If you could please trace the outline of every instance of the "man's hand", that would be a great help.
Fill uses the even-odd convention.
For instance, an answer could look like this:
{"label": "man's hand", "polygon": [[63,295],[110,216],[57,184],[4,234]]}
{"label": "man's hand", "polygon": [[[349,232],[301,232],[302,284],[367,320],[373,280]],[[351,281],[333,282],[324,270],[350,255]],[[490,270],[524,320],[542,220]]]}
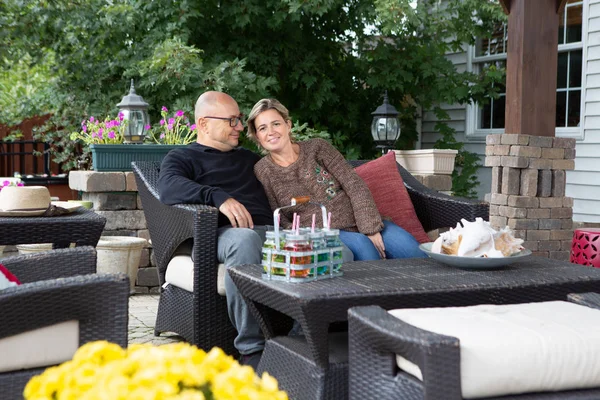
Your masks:
{"label": "man's hand", "polygon": [[254,227],[251,215],[250,215],[245,206],[233,198],[228,198],[219,208],[220,212],[227,216],[232,226],[235,227],[249,228],[251,229]]}
{"label": "man's hand", "polygon": [[380,258],[384,259],[386,258],[385,251],[385,246],[381,235],[379,232],[372,235],[367,235],[367,236],[372,242],[374,246],[377,250],[379,252]]}

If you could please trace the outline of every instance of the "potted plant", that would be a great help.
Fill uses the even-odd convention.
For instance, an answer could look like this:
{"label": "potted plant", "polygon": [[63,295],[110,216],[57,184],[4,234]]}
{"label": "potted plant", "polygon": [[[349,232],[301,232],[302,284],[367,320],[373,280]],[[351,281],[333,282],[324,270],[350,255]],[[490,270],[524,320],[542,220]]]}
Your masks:
{"label": "potted plant", "polygon": [[71,133],[71,139],[80,141],[89,147],[92,157],[92,167],[94,171],[106,172],[111,171],[131,171],[131,161],[161,161],[170,150],[189,144],[196,140],[195,125],[190,125],[189,120],[181,109],[170,116],[167,108],[163,106],[161,110],[161,119],[158,126],[154,127],[148,125],[144,126],[145,136],[145,144],[125,144],[125,134],[128,122],[120,112],[116,119],[107,118],[101,121],[93,117],[83,121],[81,125],[81,131]]}

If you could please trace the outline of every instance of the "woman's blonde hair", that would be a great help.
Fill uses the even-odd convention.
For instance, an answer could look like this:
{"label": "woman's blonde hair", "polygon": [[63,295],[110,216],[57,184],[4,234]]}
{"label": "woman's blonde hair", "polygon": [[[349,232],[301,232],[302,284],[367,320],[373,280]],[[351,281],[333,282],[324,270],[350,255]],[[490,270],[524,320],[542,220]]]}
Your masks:
{"label": "woman's blonde hair", "polygon": [[[257,139],[256,134],[255,119],[263,112],[272,109],[278,112],[284,120],[286,122],[291,120],[289,116],[289,112],[287,108],[277,100],[272,98],[265,98],[258,101],[253,107],[248,117],[247,124],[247,137],[255,143],[260,149],[261,147]],[[294,141],[292,134],[290,132],[290,139]]]}

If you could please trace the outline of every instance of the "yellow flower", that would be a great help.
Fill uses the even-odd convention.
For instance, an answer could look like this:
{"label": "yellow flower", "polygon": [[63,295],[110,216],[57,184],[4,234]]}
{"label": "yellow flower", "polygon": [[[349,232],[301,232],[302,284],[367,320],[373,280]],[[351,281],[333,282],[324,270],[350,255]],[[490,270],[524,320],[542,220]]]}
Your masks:
{"label": "yellow flower", "polygon": [[48,368],[44,373],[31,379],[25,388],[24,395],[27,400],[194,400],[205,400],[205,393],[216,400],[288,400],[287,394],[278,390],[277,380],[265,373],[261,378],[257,377],[251,367],[241,365],[218,348],[213,348],[209,353],[185,343],[179,343],[161,346],[143,345],[132,345],[126,351],[114,344],[103,341],[87,343],[77,351],[72,360],[64,363],[57,367]]}

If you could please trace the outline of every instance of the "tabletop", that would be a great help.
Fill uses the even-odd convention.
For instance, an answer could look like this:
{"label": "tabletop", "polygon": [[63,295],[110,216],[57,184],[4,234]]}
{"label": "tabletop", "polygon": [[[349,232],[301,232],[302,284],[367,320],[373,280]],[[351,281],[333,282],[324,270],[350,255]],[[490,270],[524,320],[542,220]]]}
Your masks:
{"label": "tabletop", "polygon": [[333,322],[347,320],[347,310],[354,306],[376,304],[386,309],[445,306],[460,306],[486,303],[503,304],[564,299],[568,293],[577,292],[596,291],[600,284],[600,269],[584,267],[566,262],[531,256],[509,266],[495,270],[464,270],[446,266],[431,259],[404,259],[355,262],[344,264],[343,276],[325,280],[301,283],[291,283],[261,279],[261,267],[256,265],[246,265],[230,268],[230,275],[243,296],[251,305],[250,309],[255,313],[267,338],[274,336],[271,323],[261,312],[261,305],[274,309],[298,321],[301,325],[317,362],[323,365],[327,363],[327,344],[320,339],[327,336],[328,325]]}
{"label": "tabletop", "polygon": [[42,243],[53,243],[55,248],[68,247],[70,243],[74,243],[78,246],[96,246],[106,223],[106,218],[90,210],[83,209],[65,215],[46,217],[39,216],[33,217],[0,217],[0,244],[7,245]]}

